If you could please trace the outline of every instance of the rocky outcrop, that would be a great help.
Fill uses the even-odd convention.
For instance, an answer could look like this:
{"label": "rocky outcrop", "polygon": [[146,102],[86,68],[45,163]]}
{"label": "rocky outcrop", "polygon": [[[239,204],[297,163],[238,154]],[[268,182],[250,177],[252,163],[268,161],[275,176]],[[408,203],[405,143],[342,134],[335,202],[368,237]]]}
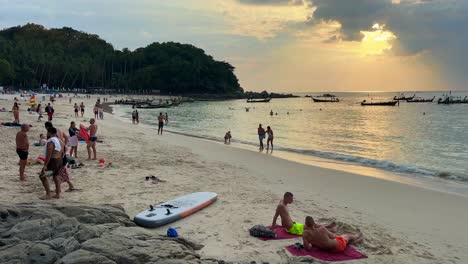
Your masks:
{"label": "rocky outcrop", "polygon": [[76,203],[66,203],[59,201],[53,202],[41,202],[18,204],[0,204],[0,262],[9,264],[26,263],[84,264],[89,263],[109,264],[120,263],[218,263],[214,260],[202,260],[194,251],[203,247],[201,245],[195,244],[180,238],[175,239],[151,234],[146,230],[135,225],[121,207],[112,205],[92,206]]}

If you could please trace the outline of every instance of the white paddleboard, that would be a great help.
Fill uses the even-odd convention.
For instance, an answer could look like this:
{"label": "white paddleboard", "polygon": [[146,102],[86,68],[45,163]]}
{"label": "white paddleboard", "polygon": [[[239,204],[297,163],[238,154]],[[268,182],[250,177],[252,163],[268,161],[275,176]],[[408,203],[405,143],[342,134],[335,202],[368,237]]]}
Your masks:
{"label": "white paddleboard", "polygon": [[176,221],[194,213],[199,210],[212,204],[217,198],[217,194],[213,192],[197,192],[177,198],[162,204],[149,206],[151,207],[138,214],[134,218],[134,222],[138,225],[145,227],[157,227]]}

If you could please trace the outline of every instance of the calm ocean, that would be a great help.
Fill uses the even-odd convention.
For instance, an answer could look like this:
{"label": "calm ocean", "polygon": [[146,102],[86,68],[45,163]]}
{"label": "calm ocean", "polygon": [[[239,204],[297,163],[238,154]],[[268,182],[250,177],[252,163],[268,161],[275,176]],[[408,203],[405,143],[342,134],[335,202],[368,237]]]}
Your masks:
{"label": "calm ocean", "polygon": [[[436,100],[442,96],[442,92],[417,92],[416,95],[426,98],[436,97],[433,103],[408,103],[403,101],[397,106],[362,106],[358,104],[364,99],[375,98],[390,99],[398,93],[364,93],[333,93],[341,99],[341,103],[315,103],[309,98],[273,99],[268,103],[249,104],[244,100],[187,103],[177,107],[166,109],[139,109],[141,122],[157,126],[157,116],[161,111],[169,114],[168,130],[201,137],[222,141],[226,131],[230,130],[234,141],[245,145],[254,150],[258,144],[257,129],[259,122],[265,127],[271,125],[275,136],[275,150],[303,155],[312,156],[376,168],[404,175],[413,175],[423,177],[429,177],[468,184],[468,104],[454,105],[437,105]],[[127,106],[117,106],[114,112],[121,118],[130,119],[132,108]],[[467,96],[468,92],[452,92],[452,95]],[[270,116],[270,110],[277,114]],[[251,108],[247,113],[246,107]]]}

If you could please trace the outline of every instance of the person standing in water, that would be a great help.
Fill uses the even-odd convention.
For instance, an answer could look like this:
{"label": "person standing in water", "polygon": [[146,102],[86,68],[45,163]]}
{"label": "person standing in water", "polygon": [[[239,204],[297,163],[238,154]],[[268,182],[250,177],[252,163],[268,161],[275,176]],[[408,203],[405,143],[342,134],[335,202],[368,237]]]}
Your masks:
{"label": "person standing in water", "polygon": [[158,117],[158,135],[161,134],[161,135],[163,134],[163,130],[165,118],[163,114],[162,115],[162,111]]}
{"label": "person standing in water", "polygon": [[168,123],[168,114],[166,111],[165,116],[165,125],[169,124]]}
{"label": "person standing in water", "polygon": [[265,148],[264,147],[263,141],[265,137],[265,133],[266,133],[264,129],[263,129],[261,124],[259,124],[258,131],[259,142],[260,144],[259,150],[261,151]]}
{"label": "person standing in water", "polygon": [[273,131],[270,126],[267,126],[267,128],[266,132],[268,136],[267,141],[267,151],[269,148],[270,142],[271,144],[271,149],[273,152]]}

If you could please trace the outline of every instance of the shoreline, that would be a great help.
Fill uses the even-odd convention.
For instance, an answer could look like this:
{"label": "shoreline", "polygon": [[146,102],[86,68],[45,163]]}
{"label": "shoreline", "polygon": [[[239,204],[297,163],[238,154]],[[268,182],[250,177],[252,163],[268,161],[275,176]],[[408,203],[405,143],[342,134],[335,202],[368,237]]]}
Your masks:
{"label": "shoreline", "polygon": [[[356,247],[370,257],[365,260],[352,261],[355,263],[408,263],[412,264],[439,263],[464,263],[468,256],[468,239],[461,230],[468,219],[466,210],[467,198],[352,173],[307,165],[235,147],[227,148],[222,144],[170,133],[159,136],[145,125],[132,125],[106,113],[104,120],[98,120],[98,136],[104,141],[98,145],[98,155],[116,164],[118,168],[100,169],[94,161],[84,161],[85,167],[73,171],[72,176],[80,192],[64,194],[64,200],[95,204],[120,204],[131,218],[150,204],[167,201],[178,196],[198,191],[213,191],[218,193],[218,201],[199,212],[165,227],[146,230],[154,234],[163,234],[169,226],[177,229],[180,235],[206,246],[198,252],[204,258],[223,259],[227,261],[248,262],[290,263],[299,260],[285,252],[284,247],[301,241],[298,239],[265,242],[249,236],[248,229],[256,224],[270,225],[276,205],[285,191],[294,192],[296,201],[290,207],[292,218],[301,223],[308,214],[323,222],[337,221],[341,232],[362,229],[367,239]],[[13,128],[0,127],[1,141],[4,147],[1,152],[6,158],[0,174],[0,189],[3,199],[25,202],[35,201],[43,191],[39,181],[33,174],[39,167],[27,167],[28,182],[21,184],[17,179],[17,157],[14,153],[14,144],[12,140],[17,130]],[[61,99],[56,103],[57,118],[52,122],[63,130],[71,120],[86,123],[91,116],[90,109],[94,98],[85,101],[87,108],[84,118],[74,118],[67,98]],[[43,123],[34,122],[37,117],[21,110],[21,118],[35,125],[29,133],[31,144],[43,130]],[[149,175],[156,175],[167,182],[152,185],[143,178]],[[79,145],[78,153],[82,158],[86,155],[84,145]],[[0,106],[11,107],[11,101],[1,100]],[[41,152],[38,148],[31,147],[32,155]],[[0,114],[0,118],[11,117],[11,113]]]}
{"label": "shoreline", "polygon": [[[279,149],[281,150],[275,150],[275,154],[263,153],[263,154],[277,157],[286,160],[316,167],[325,168],[358,174],[368,177],[372,177],[380,179],[423,188],[439,192],[468,197],[468,183],[462,182],[442,178],[435,175],[423,175],[407,173],[400,173],[366,165],[329,158],[308,155],[295,153]],[[224,145],[222,139],[213,138],[201,135],[193,134],[186,132],[176,131],[164,128],[166,132],[216,143]],[[259,151],[252,145],[234,141],[228,146],[246,150],[256,153]],[[110,103],[105,103],[104,112],[115,115],[114,107],[117,105]],[[143,122],[139,125],[144,125],[151,129],[157,130],[157,126]],[[125,122],[124,117],[117,117],[120,121]],[[130,120],[131,116],[127,118]]]}

